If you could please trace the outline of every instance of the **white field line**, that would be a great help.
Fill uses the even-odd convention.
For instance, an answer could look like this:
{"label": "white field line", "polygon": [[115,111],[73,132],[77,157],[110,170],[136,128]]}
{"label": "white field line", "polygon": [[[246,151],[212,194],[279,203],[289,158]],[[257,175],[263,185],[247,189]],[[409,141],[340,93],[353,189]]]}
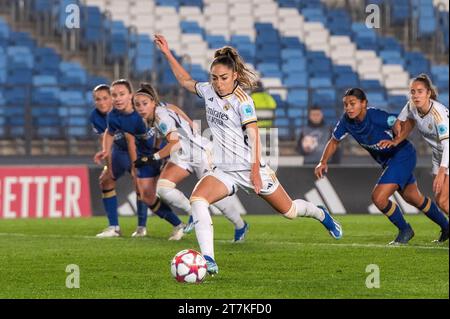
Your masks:
{"label": "white field line", "polygon": [[[301,243],[281,241],[275,241],[261,242],[260,240],[259,244],[278,245],[307,246],[331,247],[354,248],[361,248],[396,249],[401,249],[405,248],[414,249],[448,250],[449,250],[449,247],[439,246],[432,246],[410,245],[393,246],[377,244],[348,243]],[[9,237],[7,236],[16,237],[45,238],[61,238],[88,239],[103,240],[109,238],[96,238],[95,235],[90,236],[70,235],[43,234],[39,235],[35,234],[11,233],[0,233],[0,237]],[[217,240],[214,242],[223,243],[230,243],[230,240]],[[127,237],[112,238],[113,240],[122,239],[127,239]]]}
{"label": "white field line", "polygon": [[[406,245],[395,246],[376,244],[349,243],[344,243],[340,244],[336,243],[302,243],[279,241],[268,241],[270,242],[259,241],[258,244],[279,245],[306,246],[332,247],[355,248],[371,248],[394,249],[400,249],[404,248],[417,249],[447,250],[449,250],[449,247],[440,246],[436,246]],[[216,240],[215,242],[226,243],[231,241],[220,240]]]}

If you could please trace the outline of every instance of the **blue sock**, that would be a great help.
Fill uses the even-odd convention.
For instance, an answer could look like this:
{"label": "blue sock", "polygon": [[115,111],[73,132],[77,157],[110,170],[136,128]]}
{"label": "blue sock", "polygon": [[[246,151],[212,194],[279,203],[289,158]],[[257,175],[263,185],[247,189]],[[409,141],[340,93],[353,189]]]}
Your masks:
{"label": "blue sock", "polygon": [[118,216],[117,205],[118,207],[116,193],[114,189],[109,189],[111,190],[103,190],[102,193],[102,198],[103,204],[105,211],[106,211],[110,226],[117,226],[119,225]]}
{"label": "blue sock", "polygon": [[382,211],[395,226],[401,230],[404,230],[409,228],[410,227],[405,220],[401,211],[399,207],[394,202],[390,201],[389,202],[386,208],[382,210]]}
{"label": "blue sock", "polygon": [[146,227],[148,212],[148,207],[141,199],[139,194],[137,194],[137,210],[138,222],[138,226],[142,227]]}
{"label": "blue sock", "polygon": [[439,209],[437,206],[430,198],[426,197],[423,204],[418,208],[430,219],[437,224],[443,229],[448,229],[449,225],[449,222],[446,217]]}
{"label": "blue sock", "polygon": [[161,201],[159,197],[158,196],[156,202],[149,208],[153,211],[152,212],[159,216],[160,218],[164,219],[174,226],[178,226],[182,223],[181,221],[176,214],[172,211],[170,207],[162,201]]}

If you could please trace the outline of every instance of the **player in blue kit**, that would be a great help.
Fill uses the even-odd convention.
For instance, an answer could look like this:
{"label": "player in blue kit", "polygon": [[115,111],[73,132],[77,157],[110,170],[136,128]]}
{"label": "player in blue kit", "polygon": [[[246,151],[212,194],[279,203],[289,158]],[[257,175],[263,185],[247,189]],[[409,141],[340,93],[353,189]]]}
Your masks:
{"label": "player in blue kit", "polygon": [[[133,175],[136,175],[136,181],[142,201],[158,216],[168,221],[174,228],[172,235],[168,240],[180,240],[184,234],[183,230],[185,226],[178,217],[173,212],[169,206],[160,200],[156,193],[156,185],[158,177],[160,173],[161,161],[157,161],[150,165],[141,165],[146,158],[150,158],[158,149],[154,129],[148,127],[139,114],[134,110],[132,102],[133,92],[131,84],[126,80],[121,79],[114,82],[111,86],[111,91],[113,100],[114,108],[108,115],[107,121],[108,125],[107,132],[104,139],[104,147],[100,158],[107,157],[111,151],[114,138],[114,135],[120,132],[124,134],[129,148],[130,158],[132,165],[131,171]],[[146,235],[146,227],[138,227],[137,232],[144,236]]]}
{"label": "player in blue kit", "polygon": [[[102,192],[102,200],[110,226],[96,236],[101,238],[108,237],[117,237],[121,235],[118,217],[118,210],[117,197],[115,189],[115,181],[117,180],[127,172],[131,173],[131,164],[128,146],[125,137],[122,132],[117,132],[114,136],[114,142],[112,148],[111,156],[106,158],[106,164],[99,179],[100,185]],[[101,145],[103,142],[103,136],[107,127],[107,114],[111,111],[113,107],[109,85],[102,84],[94,88],[93,92],[95,107],[90,116],[90,121],[94,131],[99,137]],[[137,201],[138,227],[145,227],[148,207],[140,200],[138,194]],[[138,238],[141,234],[136,231],[131,235]]]}
{"label": "player in blue kit", "polygon": [[416,165],[416,151],[412,144],[406,140],[391,148],[386,148],[380,143],[394,138],[392,128],[398,116],[375,108],[367,108],[368,101],[364,92],[358,88],[353,88],[346,91],[343,100],[345,113],[335,127],[333,134],[324,151],[320,162],[315,169],[315,175],[321,179],[328,169],[327,162],[336,151],[340,142],[349,134],[382,166],[383,172],[372,193],[372,200],[378,209],[384,213],[399,230],[398,236],[389,244],[406,244],[415,235],[412,227],[406,222],[400,209],[394,202],[390,201],[389,197],[398,191],[405,201],[421,210],[433,221],[443,229],[448,229],[448,221],[444,215],[430,199],[423,196],[419,190],[413,172]]}

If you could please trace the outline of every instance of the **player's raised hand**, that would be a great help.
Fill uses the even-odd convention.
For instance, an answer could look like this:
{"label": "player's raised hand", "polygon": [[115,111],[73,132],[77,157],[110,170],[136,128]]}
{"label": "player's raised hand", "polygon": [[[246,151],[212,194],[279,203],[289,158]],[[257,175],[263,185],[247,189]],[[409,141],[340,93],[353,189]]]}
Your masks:
{"label": "player's raised hand", "polygon": [[103,151],[101,151],[97,152],[94,156],[94,162],[99,165],[102,165],[102,161],[106,159],[108,155],[107,152]]}
{"label": "player's raised hand", "polygon": [[439,172],[435,178],[433,182],[433,191],[435,194],[439,194],[442,190],[445,180],[445,170],[446,169],[440,168]]}
{"label": "player's raised hand", "polygon": [[315,170],[315,176],[319,179],[323,178],[324,176],[328,171],[328,167],[327,163],[320,162],[316,167]]}
{"label": "player's raised hand", "polygon": [[163,35],[156,34],[154,37],[154,41],[157,46],[163,54],[170,54],[170,50],[167,41]]}

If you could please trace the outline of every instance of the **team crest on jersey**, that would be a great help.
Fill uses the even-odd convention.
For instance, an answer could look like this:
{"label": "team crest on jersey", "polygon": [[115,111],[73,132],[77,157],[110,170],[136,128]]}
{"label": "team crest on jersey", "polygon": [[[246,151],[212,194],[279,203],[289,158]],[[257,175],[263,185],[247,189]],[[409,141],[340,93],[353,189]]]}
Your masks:
{"label": "team crest on jersey", "polygon": [[231,105],[228,103],[226,103],[224,107],[224,110],[227,111],[231,108]]}
{"label": "team crest on jersey", "polygon": [[428,127],[430,131],[434,128],[433,127],[432,124],[429,124]]}
{"label": "team crest on jersey", "polygon": [[252,109],[251,105],[247,105],[249,104],[243,106],[244,114],[247,116],[252,116],[254,114],[253,111],[253,107]]}
{"label": "team crest on jersey", "polygon": [[438,131],[440,135],[446,134],[448,131],[448,129],[446,125],[445,124],[441,124],[439,125],[438,126]]}
{"label": "team crest on jersey", "polygon": [[387,120],[387,122],[390,127],[393,126],[396,120],[396,117],[394,116],[389,116]]}

